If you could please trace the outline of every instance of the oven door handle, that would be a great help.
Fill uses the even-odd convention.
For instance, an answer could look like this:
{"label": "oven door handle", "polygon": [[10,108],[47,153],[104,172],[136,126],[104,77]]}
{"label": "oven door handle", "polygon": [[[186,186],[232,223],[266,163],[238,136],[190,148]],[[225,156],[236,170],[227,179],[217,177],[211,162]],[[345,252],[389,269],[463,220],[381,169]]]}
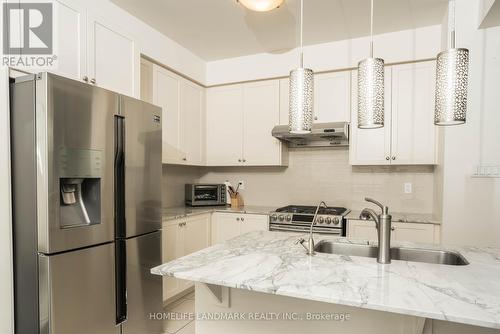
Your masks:
{"label": "oven door handle", "polygon": [[[270,226],[270,231],[284,231],[291,232],[304,233],[308,233],[308,231],[301,229],[303,228],[284,227],[273,225]],[[338,230],[314,230],[313,228],[313,233],[319,233],[335,235],[340,235],[342,231]]]}

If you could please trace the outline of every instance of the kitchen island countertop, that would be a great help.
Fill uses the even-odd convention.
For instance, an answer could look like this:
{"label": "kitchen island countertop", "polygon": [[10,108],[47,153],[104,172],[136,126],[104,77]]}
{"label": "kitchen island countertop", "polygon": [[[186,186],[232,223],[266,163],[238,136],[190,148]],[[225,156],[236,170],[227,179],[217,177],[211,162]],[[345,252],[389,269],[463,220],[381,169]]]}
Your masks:
{"label": "kitchen island countertop", "polygon": [[[378,264],[375,259],[360,257],[330,254],[318,254],[312,257],[306,255],[303,248],[295,243],[299,235],[280,232],[259,231],[246,234],[151,269],[152,274],[175,277],[192,281],[304,299],[429,318],[500,329],[500,249],[468,247],[439,247],[460,252],[471,264],[464,266],[442,265],[393,260],[389,265]],[[407,243],[393,243],[415,248],[436,248],[436,246]],[[328,239],[350,243],[360,243],[343,238],[321,236],[316,239]]]}

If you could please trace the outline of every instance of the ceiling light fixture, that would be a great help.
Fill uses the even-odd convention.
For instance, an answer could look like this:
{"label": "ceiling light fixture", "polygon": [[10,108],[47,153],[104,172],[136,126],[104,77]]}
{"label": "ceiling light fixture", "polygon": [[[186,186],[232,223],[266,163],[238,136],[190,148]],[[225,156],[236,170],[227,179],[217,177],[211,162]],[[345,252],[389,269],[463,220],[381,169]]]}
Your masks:
{"label": "ceiling light fixture", "polygon": [[370,33],[370,57],[359,62],[358,65],[358,128],[363,129],[367,129],[380,128],[384,126],[384,60],[380,58],[373,58],[373,17],[374,7],[373,0],[371,0]]}
{"label": "ceiling light fixture", "polygon": [[285,0],[237,0],[237,2],[241,3],[243,6],[251,10],[256,11],[263,12],[272,10],[279,7],[284,1]]}
{"label": "ceiling light fixture", "polygon": [[455,0],[449,1],[449,25],[450,31],[449,42],[449,49],[438,54],[437,58],[436,75],[435,108],[435,117],[434,121],[435,125],[443,126],[464,124],[466,122],[467,100],[468,75],[469,61],[469,50],[464,48],[455,48]]}
{"label": "ceiling light fixture", "polygon": [[300,67],[291,71],[290,73],[289,94],[289,129],[290,133],[302,134],[311,132],[313,107],[313,71],[303,67],[303,0],[301,0],[300,5]]}

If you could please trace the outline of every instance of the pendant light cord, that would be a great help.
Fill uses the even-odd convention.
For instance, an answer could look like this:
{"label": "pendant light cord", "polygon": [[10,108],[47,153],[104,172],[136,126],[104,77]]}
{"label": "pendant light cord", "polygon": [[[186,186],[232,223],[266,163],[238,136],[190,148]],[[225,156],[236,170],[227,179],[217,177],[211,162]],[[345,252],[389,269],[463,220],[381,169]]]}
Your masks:
{"label": "pendant light cord", "polygon": [[373,20],[374,4],[374,0],[371,0],[371,4],[370,21],[370,58],[373,58]]}
{"label": "pendant light cord", "polygon": [[449,3],[449,19],[448,17],[449,23],[450,36],[449,47],[452,49],[456,48],[455,47],[455,0],[450,0]]}
{"label": "pendant light cord", "polygon": [[300,7],[300,68],[303,68],[303,0],[301,0]]}

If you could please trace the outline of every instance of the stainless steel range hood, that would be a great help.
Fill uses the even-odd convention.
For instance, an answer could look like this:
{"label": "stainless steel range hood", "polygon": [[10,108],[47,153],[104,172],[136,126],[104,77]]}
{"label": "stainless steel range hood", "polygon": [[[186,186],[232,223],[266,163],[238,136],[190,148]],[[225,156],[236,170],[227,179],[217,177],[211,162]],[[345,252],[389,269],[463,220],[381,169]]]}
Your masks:
{"label": "stainless steel range hood", "polygon": [[276,138],[288,143],[288,147],[344,147],[349,145],[349,123],[343,122],[337,122],[333,123],[319,123],[313,124],[311,133],[303,134],[294,134],[289,132],[289,125],[278,125],[273,128],[272,135]]}

